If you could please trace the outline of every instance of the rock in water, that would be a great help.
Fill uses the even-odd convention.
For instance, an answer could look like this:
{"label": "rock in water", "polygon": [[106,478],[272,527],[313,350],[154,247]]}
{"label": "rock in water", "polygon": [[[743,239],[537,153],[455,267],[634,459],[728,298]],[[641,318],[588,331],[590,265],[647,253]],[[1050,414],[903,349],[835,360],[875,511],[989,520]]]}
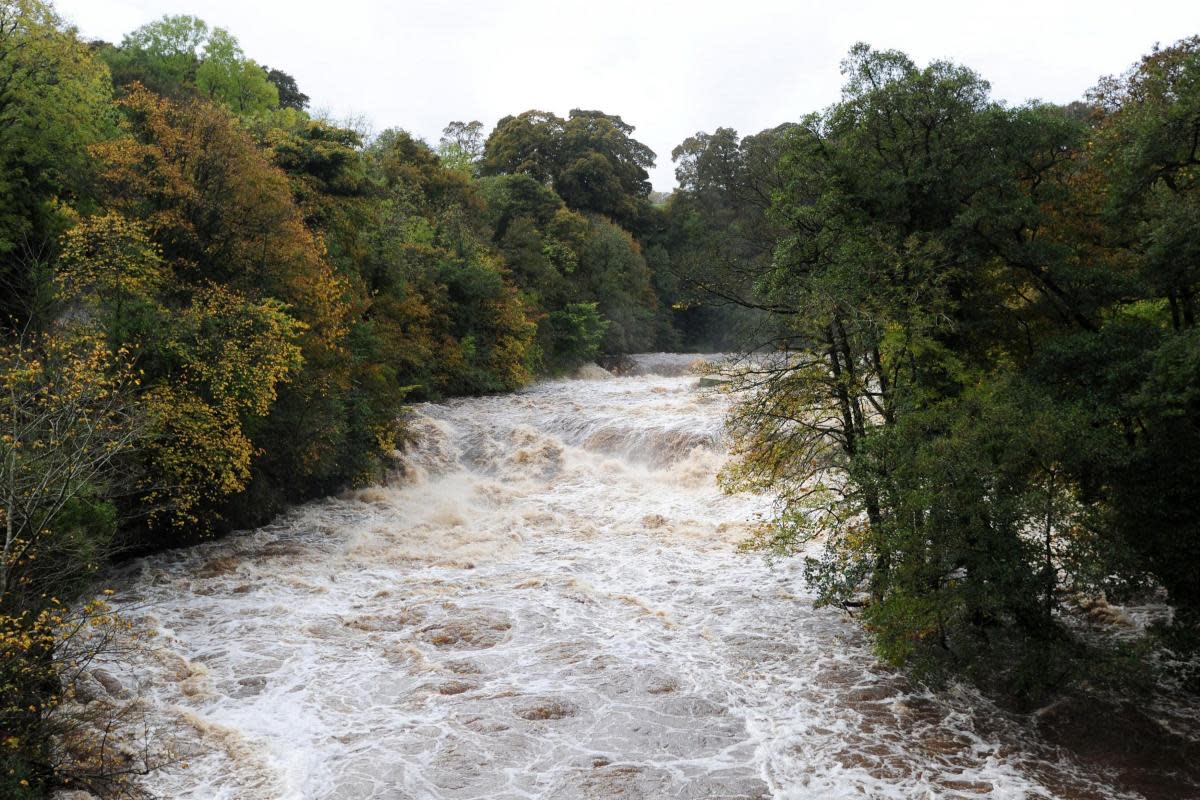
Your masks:
{"label": "rock in water", "polygon": [[605,380],[614,377],[612,373],[596,364],[589,363],[581,366],[572,374],[574,378],[580,380]]}

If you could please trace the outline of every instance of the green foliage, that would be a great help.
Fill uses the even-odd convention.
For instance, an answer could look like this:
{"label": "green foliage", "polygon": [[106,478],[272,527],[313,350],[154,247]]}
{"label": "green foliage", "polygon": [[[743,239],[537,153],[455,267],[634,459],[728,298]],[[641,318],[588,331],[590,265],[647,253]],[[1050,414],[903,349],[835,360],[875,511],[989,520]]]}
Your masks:
{"label": "green foliage", "polygon": [[267,72],[267,78],[274,86],[278,94],[279,108],[302,111],[307,108],[310,100],[309,96],[300,91],[299,87],[294,77],[284,71],[263,65],[262,69]]}
{"label": "green foliage", "polygon": [[483,124],[477,120],[469,122],[453,121],[447,125],[439,142],[438,154],[442,164],[451,169],[473,174],[479,161],[483,157],[484,145]]}
{"label": "green foliage", "polygon": [[546,319],[552,349],[546,358],[551,371],[595,360],[600,352],[610,323],[599,314],[596,303],[569,303],[562,309],[550,313]]}
{"label": "green foliage", "polygon": [[601,112],[574,109],[565,120],[547,112],[531,111],[501,119],[486,142],[481,168],[484,175],[527,174],[540,183],[550,185],[571,209],[607,215],[625,224],[635,223],[644,212],[650,190],[647,169],[654,165],[655,155],[649,148],[631,137],[634,129],[619,117]]}
{"label": "green foliage", "polygon": [[688,344],[712,350],[735,350],[763,335],[762,327],[773,323],[763,316],[753,279],[770,265],[776,240],[784,233],[768,213],[773,193],[781,187],[782,178],[778,167],[783,143],[794,125],[786,125],[741,139],[733,129],[720,128],[712,134],[700,132],[684,141],[672,153],[680,188],[667,205],[667,227],[660,241],[668,253],[666,266],[655,268],[655,276],[670,275],[671,281],[659,289],[660,295],[674,309],[675,323]]}
{"label": "green foliage", "polygon": [[70,221],[63,204],[78,200],[86,188],[89,171],[86,147],[109,132],[111,116],[110,89],[106,68],[92,59],[88,50],[45,3],[36,0],[11,0],[0,4],[0,316],[25,320],[32,312],[37,288],[36,276],[39,259]]}
{"label": "green foliage", "polygon": [[606,324],[601,350],[607,353],[630,353],[656,348],[675,348],[680,342],[669,310],[679,295],[667,239],[665,212],[649,203],[650,185],[646,170],[654,165],[655,153],[632,137],[634,128],[615,115],[575,108],[565,120],[548,112],[530,111],[501,119],[486,141],[479,166],[484,194],[492,215],[493,240],[501,250],[517,284],[541,311],[538,340],[548,367],[557,371],[570,366],[565,359],[582,359],[582,351],[573,344],[560,349],[554,341],[573,313],[565,312],[568,304],[595,303]]}
{"label": "green foliage", "polygon": [[[487,234],[485,202],[468,176],[444,166],[432,150],[403,131],[387,131],[374,142],[367,155],[370,173],[386,200],[379,233],[380,249],[392,258],[372,273],[374,296],[392,331],[408,330],[416,351],[399,378],[407,385],[417,386],[424,397],[487,392],[515,388],[530,379],[534,325],[528,320],[526,306],[491,249]],[[418,353],[432,353],[432,358],[419,357]]]}
{"label": "green foliage", "polygon": [[577,279],[585,288],[586,296],[599,298],[598,305],[600,312],[609,323],[604,340],[604,351],[611,353],[630,353],[646,351],[653,346],[655,339],[655,317],[657,302],[651,281],[651,274],[639,246],[630,234],[612,223],[597,217],[590,220],[590,231],[580,254]]}
{"label": "green foliage", "polygon": [[196,92],[224,105],[237,114],[254,114],[281,107],[279,83],[284,86],[288,102],[285,107],[303,108],[295,105],[303,96],[287,74],[277,72],[274,80],[263,67],[246,58],[236,38],[223,28],[210,29],[204,21],[188,15],[165,15],[162,19],[145,25],[125,37],[119,48],[105,48],[102,55],[111,68],[114,83],[119,86],[142,85],[161,95],[179,97]]}
{"label": "green foliage", "polygon": [[209,29],[206,23],[195,17],[184,15],[166,15],[160,20],[144,25],[126,36],[119,48],[107,48],[102,53],[111,69],[114,83],[120,87],[137,81],[160,94],[173,94],[194,83],[203,48],[208,38]]}
{"label": "green foliage", "polygon": [[[1200,129],[1200,46],[1189,40],[1149,56],[1126,76],[1101,84],[1094,118],[1035,103],[1010,109],[989,100],[987,83],[970,70],[940,61],[920,68],[904,55],[856,46],[843,66],[847,81],[842,102],[774,138],[775,170],[757,171],[731,131],[696,136],[675,151],[686,193],[672,208],[684,242],[697,227],[717,222],[713,248],[734,265],[729,279],[699,270],[700,280],[716,280],[715,293],[771,314],[776,355],[739,381],[749,394],[731,421],[738,460],[726,473],[730,486],[771,487],[783,501],[778,524],[761,542],[786,553],[822,536],[825,552],[809,564],[822,603],[867,603],[863,616],[883,658],[933,674],[958,671],[1027,697],[1079,676],[1088,651],[1062,623],[1062,600],[1071,593],[1131,592],[1153,576],[1189,620],[1198,604],[1195,455],[1199,341],[1194,334],[1194,132]],[[753,215],[756,175],[765,175],[771,201],[766,219]]]}
{"label": "green foliage", "polygon": [[199,90],[239,114],[250,114],[279,107],[279,91],[264,69],[245,57],[236,39],[223,29],[214,29],[205,46],[204,56],[196,70],[195,81]]}

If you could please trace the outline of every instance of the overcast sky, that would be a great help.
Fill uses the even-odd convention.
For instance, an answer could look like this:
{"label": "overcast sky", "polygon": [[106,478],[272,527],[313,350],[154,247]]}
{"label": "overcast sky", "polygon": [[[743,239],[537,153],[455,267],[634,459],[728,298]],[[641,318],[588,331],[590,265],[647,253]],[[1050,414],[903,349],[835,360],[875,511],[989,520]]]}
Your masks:
{"label": "overcast sky", "polygon": [[693,132],[728,125],[747,135],[834,103],[840,92],[839,62],[855,41],[904,50],[921,62],[946,57],[974,68],[992,83],[994,96],[1015,103],[1034,98],[1063,102],[1079,98],[1101,75],[1122,71],[1157,42],[1165,44],[1200,32],[1200,0],[995,0],[991,2],[899,0],[740,0],[673,2],[662,0],[258,0],[56,0],[55,7],[87,36],[118,42],[126,32],[167,13],[188,13],[235,33],[249,57],[292,74],[315,108],[339,117],[363,115],[375,130],[401,126],[435,144],[446,121],[480,119],[489,128],[502,116],[533,108],[564,114],[575,107],[615,112],[637,128],[635,135],[659,154],[652,178],[656,190],[675,186],[670,150]]}

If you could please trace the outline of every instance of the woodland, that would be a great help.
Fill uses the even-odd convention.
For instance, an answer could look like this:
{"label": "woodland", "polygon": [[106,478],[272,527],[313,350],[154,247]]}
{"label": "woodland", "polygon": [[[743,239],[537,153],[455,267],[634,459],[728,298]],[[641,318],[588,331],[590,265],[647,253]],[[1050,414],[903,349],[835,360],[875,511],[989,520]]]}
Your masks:
{"label": "woodland", "polygon": [[[253,61],[230,32],[189,16],[166,16],[114,42],[86,41],[43,0],[0,1],[0,390],[0,796],[35,797],[66,784],[111,789],[127,777],[79,732],[88,726],[71,714],[71,677],[120,637],[122,622],[96,594],[98,577],[112,561],[264,524],[289,505],[377,481],[404,438],[409,403],[514,390],[587,364],[647,351],[740,352],[713,380],[733,396],[725,486],[777,496],[776,516],[749,545],[780,559],[821,543],[807,570],[821,603],[844,608],[865,626],[881,659],[932,685],[963,678],[1031,707],[1072,686],[1126,692],[1170,678],[1181,692],[1199,692],[1200,563],[1200,37],[1157,48],[1071,105],[1003,103],[969,67],[856,45],[845,60],[842,98],[830,107],[747,136],[725,127],[691,136],[671,153],[680,186],[668,196],[653,194],[647,171],[657,158],[622,117],[601,110],[522,111],[494,122],[450,121],[438,143],[395,129],[376,132],[311,113],[309,99],[287,71]],[[1136,637],[1098,635],[1077,617],[1099,599],[1167,607],[1166,619]]]}

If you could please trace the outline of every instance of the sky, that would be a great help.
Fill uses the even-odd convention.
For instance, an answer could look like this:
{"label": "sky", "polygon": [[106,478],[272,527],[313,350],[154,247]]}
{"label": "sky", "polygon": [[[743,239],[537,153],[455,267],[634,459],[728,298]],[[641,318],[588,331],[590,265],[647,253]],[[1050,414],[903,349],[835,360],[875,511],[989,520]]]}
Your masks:
{"label": "sky", "polygon": [[1062,103],[1081,98],[1100,76],[1122,72],[1153,46],[1200,33],[1200,0],[1009,0],[1005,2],[862,0],[688,0],[331,0],[55,0],[59,13],[89,37],[118,42],[126,32],[166,14],[189,13],[237,35],[248,57],[293,75],[314,109],[339,119],[363,118],[374,132],[400,126],[435,145],[447,121],[479,119],[489,130],[502,116],[536,108],[564,116],[574,107],[619,114],[659,156],[650,176],[656,190],[669,191],[675,184],[670,151],[692,133],[728,126],[748,135],[836,103],[842,83],[838,65],[854,42],[864,41],[879,49],[902,49],[920,63],[946,58],[973,68],[992,83],[994,97],[1015,104],[1034,98]]}

